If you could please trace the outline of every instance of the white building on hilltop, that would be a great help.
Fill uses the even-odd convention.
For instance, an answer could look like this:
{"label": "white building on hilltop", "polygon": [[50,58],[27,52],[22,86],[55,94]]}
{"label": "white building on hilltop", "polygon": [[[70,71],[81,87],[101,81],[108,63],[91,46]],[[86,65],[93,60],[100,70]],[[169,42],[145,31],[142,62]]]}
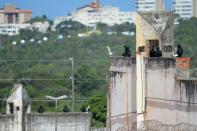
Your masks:
{"label": "white building on hilltop", "polygon": [[173,4],[174,4],[175,15],[176,14],[177,14],[181,17],[179,18],[188,19],[192,17],[197,17],[197,0],[174,0]]}
{"label": "white building on hilltop", "polygon": [[137,0],[136,3],[136,10],[139,11],[164,11],[165,9],[165,7],[164,0]]}
{"label": "white building on hilltop", "polygon": [[90,27],[95,25],[95,23],[104,23],[110,26],[112,26],[116,24],[122,24],[127,22],[129,23],[133,23],[134,21],[133,22],[134,17],[134,13],[132,12],[124,12],[120,11],[118,7],[105,6],[105,7],[100,8],[100,10],[99,11],[95,11],[94,8],[88,5],[87,5],[71,13],[71,20],[80,22],[81,23],[87,26],[91,26]]}
{"label": "white building on hilltop", "polygon": [[0,24],[0,34],[3,35],[8,35],[12,36],[15,35],[19,35],[21,29],[27,29],[31,28],[31,24],[27,23],[23,24]]}
{"label": "white building on hilltop", "polygon": [[32,23],[32,29],[36,29],[38,31],[43,33],[47,33],[49,26],[50,28],[50,23],[48,21],[40,22],[42,21],[38,22],[40,21]]}
{"label": "white building on hilltop", "polygon": [[107,6],[102,7],[96,3],[95,2],[90,4],[89,4],[77,9],[70,14],[70,15],[63,17],[57,17],[54,21],[54,25],[52,29],[54,30],[57,25],[62,22],[66,20],[70,20],[79,22],[89,27],[93,27],[96,23],[104,23],[110,26],[112,26],[116,24],[122,24],[127,22],[130,23],[134,23],[135,12],[127,12],[119,11],[121,10],[117,7]]}
{"label": "white building on hilltop", "polygon": [[18,8],[14,5],[10,4],[6,4],[3,8],[0,8],[0,34],[7,35],[18,35],[20,29],[25,29],[30,27],[30,24],[28,22],[32,17],[32,11],[30,10],[22,9]]}

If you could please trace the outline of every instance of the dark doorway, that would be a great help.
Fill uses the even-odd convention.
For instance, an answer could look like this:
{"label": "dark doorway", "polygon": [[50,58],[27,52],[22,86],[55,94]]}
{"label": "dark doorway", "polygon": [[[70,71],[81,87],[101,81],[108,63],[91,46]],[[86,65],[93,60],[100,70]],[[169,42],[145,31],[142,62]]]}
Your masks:
{"label": "dark doorway", "polygon": [[13,103],[9,103],[10,110],[10,114],[13,114],[14,112],[14,104]]}
{"label": "dark doorway", "polygon": [[156,40],[148,40],[147,44],[148,50],[147,49],[148,53],[147,51],[149,57],[158,57],[157,50],[158,52],[159,46],[159,40],[155,39]]}

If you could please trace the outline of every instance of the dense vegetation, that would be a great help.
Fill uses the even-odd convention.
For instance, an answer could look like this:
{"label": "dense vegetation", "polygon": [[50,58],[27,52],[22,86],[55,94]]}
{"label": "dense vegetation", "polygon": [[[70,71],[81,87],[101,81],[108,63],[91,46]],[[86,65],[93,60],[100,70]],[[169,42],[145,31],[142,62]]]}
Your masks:
{"label": "dense vegetation", "polygon": [[[128,31],[135,31],[135,26],[131,24],[117,25],[113,27],[109,27],[104,24],[98,24],[96,29],[101,30],[102,34],[94,33],[87,37],[80,38],[76,35],[79,33],[89,32],[91,29],[84,26],[76,22],[66,21],[57,26],[57,32],[49,32],[45,34],[40,33],[35,30],[33,31],[22,30],[20,36],[0,36],[0,98],[6,98],[14,83],[23,83],[28,92],[32,98],[39,98],[44,99],[46,95],[57,96],[66,95],[71,99],[71,82],[70,77],[71,73],[71,61],[68,60],[69,56],[74,58],[75,91],[75,96],[77,99],[86,98],[90,98],[88,102],[76,102],[76,111],[78,111],[82,108],[86,108],[89,104],[93,115],[92,124],[97,127],[105,125],[106,117],[106,91],[108,67],[108,55],[106,46],[109,46],[115,55],[120,56],[123,51],[123,45],[128,44],[130,47],[134,56],[135,54],[135,36],[126,36],[121,34],[121,32]],[[197,65],[196,56],[197,48],[196,44],[197,38],[195,35],[197,34],[197,18],[193,18],[190,20],[184,21],[180,19],[180,24],[175,29],[175,44],[181,44],[184,49],[184,56],[193,56],[193,64],[195,68]],[[34,111],[40,103],[45,106],[46,111],[50,111],[54,106],[54,102],[34,102],[33,109]],[[60,102],[58,108],[60,112],[66,103],[71,110],[71,101]],[[37,42],[44,37],[49,37],[48,41],[42,41],[42,44]],[[25,44],[20,43],[21,39],[27,40]],[[109,31],[117,33],[110,35],[106,33]],[[63,39],[57,39],[59,35],[65,36]],[[31,37],[35,39],[35,42],[30,42]],[[16,45],[11,44],[16,41]],[[34,60],[41,60],[39,61],[32,61]],[[40,19],[39,17],[34,20]],[[33,60],[31,61],[25,61],[27,60]],[[21,61],[14,61],[19,60]]]}
{"label": "dense vegetation", "polygon": [[[121,55],[123,51],[123,45],[126,44],[130,45],[134,54],[134,37],[119,35],[107,35],[106,32],[101,34],[93,33],[88,37],[81,38],[76,35],[79,33],[88,32],[92,30],[76,22],[66,21],[57,26],[57,32],[49,32],[45,34],[40,33],[35,30],[31,31],[25,30],[21,30],[20,36],[0,36],[0,83],[0,98],[6,98],[14,83],[23,83],[28,92],[33,99],[45,99],[45,95],[57,96],[66,95],[71,99],[72,95],[71,80],[70,81],[71,71],[71,61],[67,59],[72,56],[74,59],[75,89],[75,95],[76,99],[86,98],[90,98],[90,101],[86,102],[76,102],[76,111],[79,111],[83,104],[90,105],[95,119],[93,119],[94,126],[100,126],[105,123],[106,107],[106,87],[108,67],[108,54],[106,46],[110,46],[113,52],[117,55]],[[34,100],[32,109],[35,110],[40,105],[44,105],[46,111],[53,111],[54,107],[54,102],[35,102]],[[71,101],[66,102],[60,102],[57,109],[61,112],[65,104],[71,109]],[[39,44],[38,41],[43,39],[43,37],[49,37],[48,41],[43,41]],[[58,39],[59,34],[60,35],[64,36],[64,39]],[[21,43],[20,40],[25,40],[27,43]],[[28,41],[34,37],[34,42]],[[11,44],[14,40],[17,44],[15,45]],[[25,61],[27,60],[42,60],[40,61]],[[23,60],[21,61],[13,61],[15,60]],[[127,25],[132,27],[134,25]],[[64,60],[62,61],[55,61],[57,60]]]}
{"label": "dense vegetation", "polygon": [[180,24],[175,28],[175,44],[179,44],[182,45],[182,46],[184,50],[184,56],[188,57],[192,57],[192,65],[193,67],[197,67],[197,36],[196,38],[197,32],[197,18],[192,18],[189,20],[180,20]]}

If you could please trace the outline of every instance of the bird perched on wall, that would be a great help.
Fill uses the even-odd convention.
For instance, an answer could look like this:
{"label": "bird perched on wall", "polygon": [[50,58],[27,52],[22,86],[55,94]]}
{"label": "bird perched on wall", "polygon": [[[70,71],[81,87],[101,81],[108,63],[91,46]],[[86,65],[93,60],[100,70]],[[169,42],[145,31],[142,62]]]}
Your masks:
{"label": "bird perched on wall", "polygon": [[109,46],[107,46],[108,53],[110,57],[114,54],[113,53],[111,50]]}
{"label": "bird perched on wall", "polygon": [[121,55],[124,57],[131,57],[131,53],[129,47],[125,45],[124,46],[124,53]]}
{"label": "bird perched on wall", "polygon": [[86,113],[89,113],[90,111],[90,107],[89,105],[86,109]]}
{"label": "bird perched on wall", "polygon": [[69,110],[67,106],[65,104],[64,110],[63,108],[63,112],[69,112]]}
{"label": "bird perched on wall", "polygon": [[38,109],[37,110],[38,113],[43,113],[44,112],[44,108],[40,105]]}

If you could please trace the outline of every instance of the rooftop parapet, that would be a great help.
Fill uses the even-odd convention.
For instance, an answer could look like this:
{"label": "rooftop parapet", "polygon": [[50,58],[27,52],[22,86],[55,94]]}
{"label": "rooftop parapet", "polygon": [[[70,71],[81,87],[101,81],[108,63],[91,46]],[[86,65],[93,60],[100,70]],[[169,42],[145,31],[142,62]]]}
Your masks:
{"label": "rooftop parapet", "polygon": [[26,115],[31,116],[91,116],[91,113],[81,112],[65,112],[67,113],[61,112],[56,112],[58,113],[52,112],[46,112],[44,113],[29,113]]}
{"label": "rooftop parapet", "polygon": [[134,67],[135,67],[136,63],[136,58],[134,57],[111,57],[110,60],[110,71],[121,72],[126,72],[130,71],[127,69],[130,69]]}
{"label": "rooftop parapet", "polygon": [[111,57],[110,60],[110,64],[111,66],[120,67],[130,67],[131,65],[136,64],[136,58],[134,57],[121,57],[115,56],[117,57]]}
{"label": "rooftop parapet", "polygon": [[176,62],[174,58],[169,58],[155,57],[145,57],[144,60],[145,60],[146,68],[149,69],[166,68],[164,69],[171,68],[175,68],[176,66]]}

